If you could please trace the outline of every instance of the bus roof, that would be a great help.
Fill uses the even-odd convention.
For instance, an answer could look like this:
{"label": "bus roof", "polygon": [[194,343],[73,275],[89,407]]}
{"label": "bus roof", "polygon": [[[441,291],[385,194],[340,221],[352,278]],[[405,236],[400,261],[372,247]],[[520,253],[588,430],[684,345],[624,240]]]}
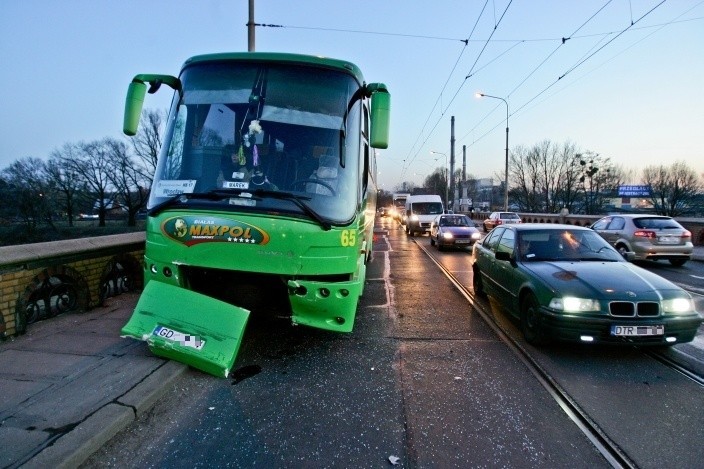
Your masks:
{"label": "bus roof", "polygon": [[276,63],[285,63],[312,66],[326,68],[343,72],[353,75],[360,84],[365,83],[363,75],[361,71],[356,65],[351,62],[327,57],[288,53],[262,52],[233,52],[229,53],[219,53],[199,55],[187,59],[182,68],[182,70],[193,64],[217,61],[267,62]]}

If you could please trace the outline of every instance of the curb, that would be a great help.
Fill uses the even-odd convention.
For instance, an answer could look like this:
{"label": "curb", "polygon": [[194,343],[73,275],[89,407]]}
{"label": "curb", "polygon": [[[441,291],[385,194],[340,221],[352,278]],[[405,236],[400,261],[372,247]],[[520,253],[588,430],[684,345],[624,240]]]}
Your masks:
{"label": "curb", "polygon": [[168,389],[172,382],[187,370],[189,366],[169,360],[126,393],[89,416],[72,430],[58,439],[50,446],[42,450],[22,467],[42,469],[49,467],[58,468],[74,468],[80,465],[118,433],[127,427],[143,414],[149,410]]}

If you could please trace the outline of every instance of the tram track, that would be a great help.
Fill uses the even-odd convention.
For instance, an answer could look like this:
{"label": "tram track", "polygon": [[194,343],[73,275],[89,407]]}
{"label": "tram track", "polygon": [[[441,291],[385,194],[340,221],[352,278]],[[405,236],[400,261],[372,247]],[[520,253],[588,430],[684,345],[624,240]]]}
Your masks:
{"label": "tram track", "polygon": [[[450,281],[472,306],[482,319],[497,335],[536,378],[569,418],[592,443],[613,468],[634,468],[638,466],[619,445],[608,436],[600,427],[538,362],[532,356],[521,343],[512,337],[495,321],[482,302],[478,301],[473,291],[458,280],[452,272],[448,269],[420,243],[414,241]],[[639,349],[646,355],[703,387],[704,379],[700,374],[679,363],[664,353],[640,347]]]}

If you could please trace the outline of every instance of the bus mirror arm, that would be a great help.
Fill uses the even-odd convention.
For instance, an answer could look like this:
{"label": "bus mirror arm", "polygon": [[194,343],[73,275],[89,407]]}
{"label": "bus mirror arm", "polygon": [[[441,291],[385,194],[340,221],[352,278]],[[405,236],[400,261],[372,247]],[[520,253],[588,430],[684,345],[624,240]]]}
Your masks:
{"label": "bus mirror arm", "polygon": [[134,83],[149,83],[150,87],[148,93],[153,94],[160,88],[161,84],[166,84],[176,91],[180,93],[182,92],[182,85],[179,79],[176,77],[168,75],[152,74],[139,74],[134,77],[132,81]]}
{"label": "bus mirror arm", "polygon": [[[123,132],[130,137],[136,135],[142,110],[144,99],[146,92],[153,94],[160,88],[162,84],[166,84],[175,90],[182,94],[182,85],[178,78],[168,75],[142,74],[135,76],[129,86],[125,105],[125,109],[123,125]],[[146,83],[151,84],[147,92]]]}

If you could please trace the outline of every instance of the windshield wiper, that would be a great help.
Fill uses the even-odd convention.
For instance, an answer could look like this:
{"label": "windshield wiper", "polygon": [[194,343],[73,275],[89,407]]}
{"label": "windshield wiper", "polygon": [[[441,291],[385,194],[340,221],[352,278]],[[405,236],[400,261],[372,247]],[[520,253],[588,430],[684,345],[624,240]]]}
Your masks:
{"label": "windshield wiper", "polygon": [[217,200],[237,194],[238,194],[242,191],[238,189],[232,190],[215,190],[204,193],[183,193],[175,195],[165,201],[158,204],[153,207],[147,212],[148,216],[156,216],[165,209],[178,204],[179,203],[184,203],[191,199]]}
{"label": "windshield wiper", "polygon": [[[216,189],[203,193],[184,193],[178,194],[155,206],[148,211],[148,215],[153,217],[157,215],[167,208],[175,205],[179,203],[184,203],[191,199],[213,200],[215,201],[234,196],[239,196],[243,198],[252,199],[252,195],[257,198],[266,197],[291,201],[307,215],[321,226],[326,231],[330,230],[332,226],[330,222],[321,216],[303,201],[311,199],[310,197],[300,196],[287,192],[276,191],[263,189],[249,190],[251,189],[232,189]],[[247,194],[243,197],[242,194]]]}
{"label": "windshield wiper", "polygon": [[253,191],[247,191],[258,197],[264,196],[284,200],[288,200],[292,202],[302,210],[306,214],[315,221],[326,231],[331,229],[332,225],[329,221],[322,217],[314,210],[303,201],[311,199],[310,197],[304,196],[300,196],[287,192],[262,189],[257,189]]}

